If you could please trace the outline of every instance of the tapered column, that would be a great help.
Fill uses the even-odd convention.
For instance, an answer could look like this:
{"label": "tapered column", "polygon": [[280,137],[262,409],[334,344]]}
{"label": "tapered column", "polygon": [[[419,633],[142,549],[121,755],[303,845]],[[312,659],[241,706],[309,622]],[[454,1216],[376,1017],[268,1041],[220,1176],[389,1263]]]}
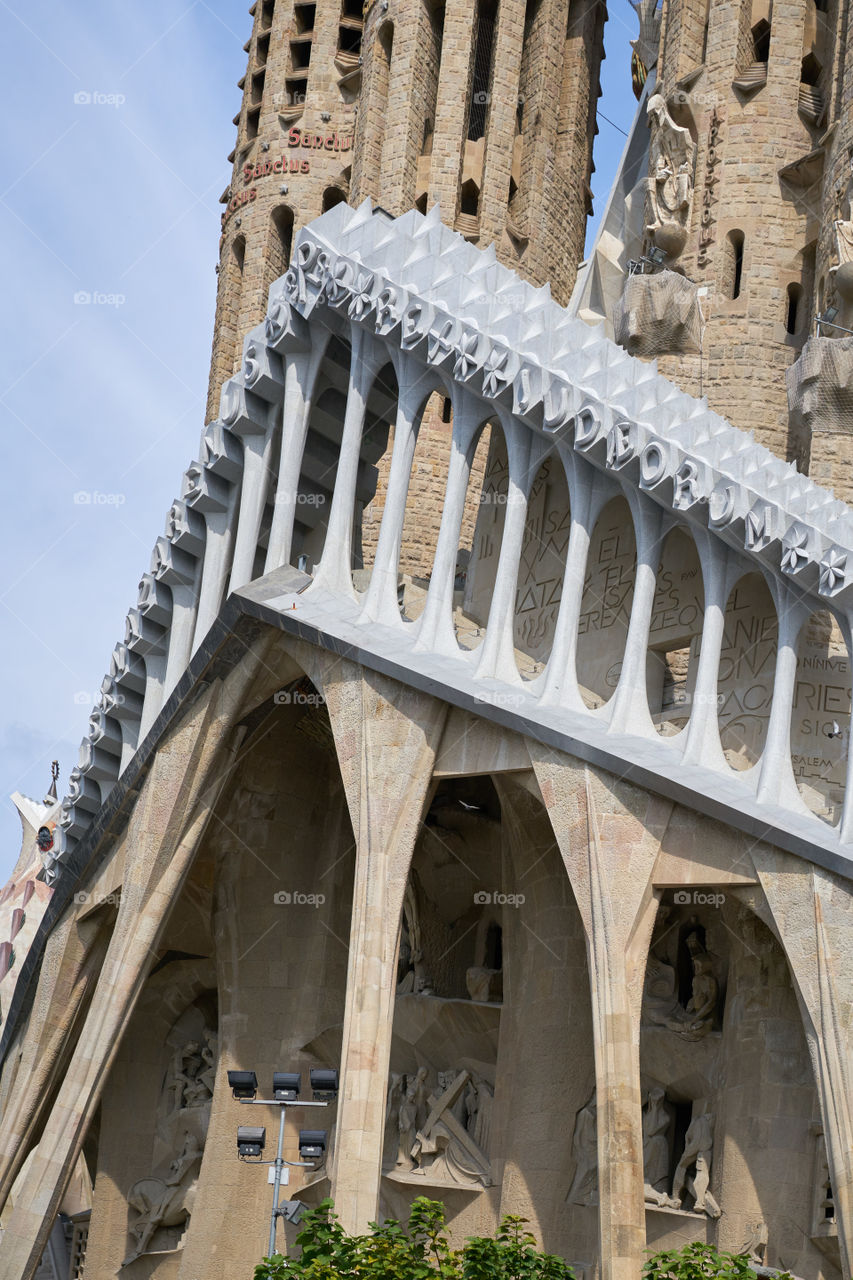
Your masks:
{"label": "tapered column", "polygon": [[424,610],[419,624],[417,646],[421,650],[434,650],[454,655],[458,653],[452,618],[452,603],[461,528],[475,444],[475,435],[483,417],[483,405],[458,386],[453,406],[453,428],[447,485],[431,578]]}
{"label": "tapered column", "polygon": [[485,637],[483,641],[476,673],[479,678],[492,678],[514,683],[521,683],[514,652],[515,597],[526,522],[528,495],[541,458],[531,462],[531,433],[503,415],[501,420],[507,445],[509,471],[507,503],[500,550]]}
{"label": "tapered column", "polygon": [[396,950],[405,886],[447,708],[444,704],[349,662],[325,657],[327,677],[322,681],[357,844],[353,907],[341,1060],[341,1078],[332,1187],[336,1211],[347,1231],[363,1231],[377,1215],[394,1002]]}
{"label": "tapered column", "polygon": [[431,379],[429,374],[417,374],[415,365],[402,356],[398,361],[399,399],[388,485],[373,569],[361,616],[361,621],[377,621],[386,625],[399,626],[401,622],[397,597],[400,551],[413,461],[420,423],[419,415],[429,391]]}
{"label": "tapered column", "polygon": [[699,764],[717,768],[729,768],[720,741],[718,710],[719,669],[729,589],[729,557],[727,548],[706,531],[696,529],[694,533],[702,569],[704,593],[704,615],[699,656],[682,763]]}
{"label": "tapered column", "polygon": [[0,1264],[1,1280],[32,1280],[119,1044],[142,989],[164,925],[194,857],[209,815],[233,768],[234,754],[223,746],[263,658],[265,649],[234,669],[227,682],[210,685],[179,729],[160,747],[131,816],[127,836],[127,860],[118,915],[96,989],[81,1032],[4,1235]]}
{"label": "tapered column", "polygon": [[756,842],[751,854],[793,976],[815,1072],[824,1130],[841,1257],[841,1274],[848,1277],[853,1271],[853,976],[849,960],[849,941],[853,933],[853,899],[848,882],[801,859]]}
{"label": "tapered column", "polygon": [[778,623],[778,643],[771,709],[764,749],[761,759],[757,797],[760,802],[777,802],[802,809],[806,807],[799,794],[794,776],[791,755],[791,723],[797,676],[798,643],[800,632],[811,614],[808,606],[790,596],[773,581]]}
{"label": "tapered column", "polygon": [[571,523],[563,585],[552,650],[544,676],[541,699],[543,705],[558,704],[574,710],[587,711],[580,693],[577,680],[577,642],[590,542],[595,522],[602,508],[613,494],[610,482],[597,471],[584,462],[573,451],[563,455],[569,484]]}
{"label": "tapered column", "polygon": [[598,1151],[599,1220],[602,1280],[638,1280],[644,1260],[645,1226],[642,1119],[639,1056],[639,1029],[643,976],[656,909],[650,881],[672,806],[604,773],[591,770],[537,744],[529,743],[534,769],[584,923],[590,977],[596,1076]]}
{"label": "tapered column", "polygon": [[294,353],[288,358],[285,371],[285,384],[281,442],[281,451],[276,492],[265,567],[266,574],[288,563],[291,555],[298,487],[316,379],[331,335],[326,329],[317,334],[316,343],[309,351]]}
{"label": "tapered column", "polygon": [[355,501],[359,461],[368,397],[377,373],[387,357],[384,347],[359,325],[352,325],[351,365],[347,401],[333,496],[321,561],[314,576],[314,587],[321,587],[354,598],[352,579],[352,551]]}
{"label": "tapered column", "polygon": [[648,643],[661,549],[662,509],[643,495],[638,495],[636,505],[632,504],[636,536],[636,568],[634,592],[622,666],[609,717],[609,729],[614,732],[642,732],[653,728],[648,702],[646,671]]}

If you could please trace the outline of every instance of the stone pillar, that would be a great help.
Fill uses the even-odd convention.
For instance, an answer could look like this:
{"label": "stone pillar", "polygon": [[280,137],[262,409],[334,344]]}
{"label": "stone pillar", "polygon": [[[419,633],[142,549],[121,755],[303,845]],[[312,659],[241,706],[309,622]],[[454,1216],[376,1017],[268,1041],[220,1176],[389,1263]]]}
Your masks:
{"label": "stone pillar", "polygon": [[530,741],[528,745],[537,779],[583,919],[590,976],[597,1098],[601,1272],[603,1280],[637,1280],[644,1262],[645,1222],[639,1044],[640,1007],[647,952],[656,911],[652,887],[653,868],[673,805]]}
{"label": "stone pillar", "polygon": [[847,881],[792,855],[758,843],[751,854],[790,965],[800,1003],[817,1079],[838,1228],[843,1275],[849,1275],[853,1266],[853,975],[853,896]]}
{"label": "stone pillar", "polygon": [[225,683],[216,682],[203,694],[179,728],[160,747],[133,810],[128,827],[127,860],[118,915],[93,1000],[6,1231],[0,1267],[1,1280],[32,1280],[102,1091],[106,1077],[143,986],[162,929],[192,861],[208,818],[234,764],[233,755],[222,748],[263,658],[259,653],[237,667]]}
{"label": "stone pillar", "polygon": [[477,5],[468,0],[449,0],[445,13],[442,54],[438,87],[428,205],[438,204],[442,219],[448,226],[453,226],[457,213],[461,169],[468,125],[469,89],[472,72],[474,32]]}
{"label": "stone pillar", "polygon": [[377,1214],[394,1001],[396,950],[403,900],[411,860],[447,710],[446,705],[348,661],[323,654],[322,687],[330,717],[357,845],[352,921],[341,1061],[341,1085],[332,1184],[336,1210],[347,1231],[363,1231]]}

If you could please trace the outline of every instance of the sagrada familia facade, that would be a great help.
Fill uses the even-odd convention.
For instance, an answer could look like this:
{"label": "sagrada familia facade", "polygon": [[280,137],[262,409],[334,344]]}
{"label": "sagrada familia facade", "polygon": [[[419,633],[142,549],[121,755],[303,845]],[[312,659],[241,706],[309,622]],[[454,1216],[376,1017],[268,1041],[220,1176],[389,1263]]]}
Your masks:
{"label": "sagrada familia facade", "polygon": [[[646,1253],[702,1240],[747,1257],[756,1274],[850,1280],[853,1251],[853,803],[848,804],[853,598],[853,139],[853,16],[842,0],[638,0],[632,70],[637,116],[592,249],[583,259],[605,7],[591,0],[255,0],[230,185],[223,194],[218,296],[207,421],[129,610],[64,799],[16,797],[25,833],[20,860],[0,899],[0,1279],[227,1280],[248,1275],[267,1249],[278,1096],[309,1103],[311,1070],[339,1071],[325,1111],[287,1107],[283,1156],[291,1162],[277,1247],[291,1246],[299,1209],[330,1195],[347,1230],[406,1212],[417,1195],[443,1200],[454,1239],[492,1231],[504,1213],[520,1214],[582,1280],[639,1280]],[[258,1112],[232,1094],[233,1072],[256,1073]]]}

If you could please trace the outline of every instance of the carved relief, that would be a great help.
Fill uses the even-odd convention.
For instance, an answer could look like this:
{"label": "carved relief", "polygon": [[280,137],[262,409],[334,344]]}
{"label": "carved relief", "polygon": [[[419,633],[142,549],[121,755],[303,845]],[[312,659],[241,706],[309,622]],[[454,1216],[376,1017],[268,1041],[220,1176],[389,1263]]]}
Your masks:
{"label": "carved relief", "polygon": [[185,1011],[178,1020],[168,1038],[166,1047],[170,1054],[161,1089],[157,1113],[151,1174],[135,1182],[128,1191],[128,1251],[122,1266],[127,1266],[142,1254],[168,1252],[179,1248],[189,1223],[208,1129],[218,1056],[218,1035],[209,1022],[214,1013],[208,996]]}
{"label": "carved relief", "polygon": [[721,1209],[709,1190],[712,1160],[714,1116],[708,1112],[695,1115],[696,1107],[694,1103],[694,1116],[686,1133],[684,1149],[675,1172],[672,1190],[674,1200],[685,1208],[688,1195],[693,1197],[692,1212],[703,1213],[712,1218],[721,1217]]}
{"label": "carved relief", "polygon": [[655,92],[649,100],[647,111],[651,131],[650,172],[646,188],[646,234],[673,259],[679,256],[686,242],[692,206],[696,148],[688,129],[678,126],[670,115],[663,95]]}
{"label": "carved relief", "polygon": [[671,1107],[667,1104],[664,1089],[657,1087],[650,1090],[643,1113],[644,1200],[659,1207],[680,1208],[680,1203],[668,1194],[670,1169],[671,1134],[674,1119]]}
{"label": "carved relief", "polygon": [[436,1072],[436,1086],[429,1085],[430,1070],[422,1066],[415,1075],[407,1078],[392,1075],[386,1111],[386,1154],[389,1149],[392,1130],[396,1126],[398,1138],[396,1161],[390,1176],[422,1178],[431,1185],[475,1187],[492,1185],[489,1147],[493,1090],[486,1080],[470,1070]]}
{"label": "carved relief", "polygon": [[566,1198],[571,1204],[590,1205],[597,1203],[598,1193],[597,1105],[595,1092],[586,1105],[577,1113],[572,1140],[572,1152],[575,1168],[575,1172],[572,1183]]}

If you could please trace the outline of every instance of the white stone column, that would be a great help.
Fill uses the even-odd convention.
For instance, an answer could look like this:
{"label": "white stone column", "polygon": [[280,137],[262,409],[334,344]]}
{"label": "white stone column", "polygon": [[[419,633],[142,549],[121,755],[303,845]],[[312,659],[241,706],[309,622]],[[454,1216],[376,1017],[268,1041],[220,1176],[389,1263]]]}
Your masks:
{"label": "white stone column", "polygon": [[293,352],[286,361],[280,456],[276,492],[265,566],[266,574],[288,563],[291,555],[298,486],[314,393],[319,372],[331,334],[323,327],[317,333],[312,348],[305,352]]}
{"label": "white stone column", "polygon": [[609,731],[639,733],[655,732],[649,708],[646,675],[648,643],[662,542],[662,509],[643,495],[628,492],[636,535],[636,564],[635,585],[624,655],[618,684],[608,711]]}
{"label": "white stone column", "polygon": [[529,430],[505,413],[499,414],[506,441],[509,473],[507,503],[497,568],[485,635],[479,654],[476,674],[478,678],[491,678],[513,683],[521,683],[514,655],[515,604],[519,566],[523,545],[529,493],[544,452],[542,448],[532,448],[534,438]]}
{"label": "white stone column", "polygon": [[566,467],[570,501],[571,525],[561,598],[551,654],[542,677],[541,705],[560,705],[573,710],[588,711],[578,687],[576,666],[578,635],[590,541],[597,518],[604,506],[616,493],[611,481],[576,455],[573,450],[565,449],[560,452]]}
{"label": "white stone column", "polygon": [[360,622],[375,622],[399,628],[402,624],[397,597],[400,553],[413,460],[420,427],[420,415],[434,383],[432,376],[401,351],[395,361],[399,390],[398,408],[394,431],[394,441],[384,508],[370,583],[364,599]]}
{"label": "white stone column", "polygon": [[721,745],[718,710],[719,665],[724,634],[725,614],[733,574],[728,549],[709,532],[695,528],[694,535],[703,575],[704,613],[700,649],[689,720],[685,733],[683,763],[704,765],[708,767],[728,770],[728,765]]}
{"label": "white stone column", "polygon": [[452,604],[460,535],[470,474],[476,443],[476,433],[486,417],[484,404],[473,397],[464,387],[453,384],[453,423],[448,478],[431,578],[424,610],[418,624],[417,649],[458,656],[459,649],[453,625]]}
{"label": "white stone column", "polygon": [[321,560],[315,572],[314,581],[307,591],[322,588],[355,599],[352,581],[352,564],[354,513],[359,461],[368,397],[377,373],[388,358],[385,348],[367,330],[354,323],[351,327],[351,362],[347,402],[333,495]]}
{"label": "white stone column", "polygon": [[760,802],[778,803],[805,812],[807,808],[797,789],[791,756],[791,723],[797,676],[798,643],[801,630],[810,617],[810,608],[772,578],[771,585],[777,610],[778,642],[772,702],[764,748],[759,766],[757,797]]}

